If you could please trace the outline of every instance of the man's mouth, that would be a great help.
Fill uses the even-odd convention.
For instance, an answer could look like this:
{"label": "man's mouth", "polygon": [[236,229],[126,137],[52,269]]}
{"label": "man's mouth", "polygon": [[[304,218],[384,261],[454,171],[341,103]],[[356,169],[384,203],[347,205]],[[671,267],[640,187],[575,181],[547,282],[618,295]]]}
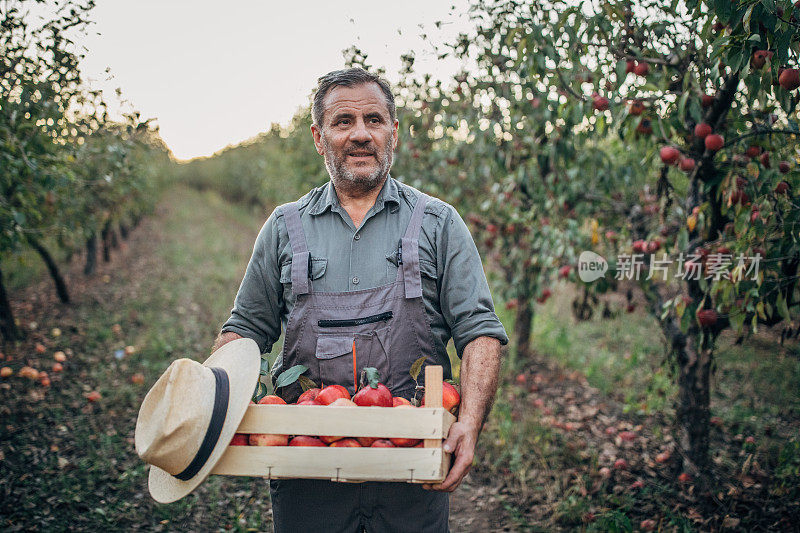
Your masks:
{"label": "man's mouth", "polygon": [[348,155],[352,157],[373,157],[374,155],[373,153],[369,152],[352,152],[348,154]]}

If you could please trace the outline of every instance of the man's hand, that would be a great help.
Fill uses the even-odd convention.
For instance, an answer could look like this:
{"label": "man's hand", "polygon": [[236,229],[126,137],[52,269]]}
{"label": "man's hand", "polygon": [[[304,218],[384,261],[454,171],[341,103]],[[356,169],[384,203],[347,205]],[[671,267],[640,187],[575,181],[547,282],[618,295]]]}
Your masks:
{"label": "man's hand", "polygon": [[490,337],[478,337],[465,346],[461,368],[461,402],[458,421],[451,426],[448,436],[443,445],[445,452],[453,453],[455,460],[445,480],[439,484],[423,484],[424,489],[451,492],[457,488],[472,466],[477,439],[486,417],[490,410],[497,387],[500,362],[500,341]]}
{"label": "man's hand", "polygon": [[445,480],[438,484],[423,484],[423,489],[450,492],[454,491],[460,484],[472,466],[479,429],[464,422],[456,422],[451,427],[447,438],[443,445],[444,452],[453,453],[455,460]]}
{"label": "man's hand", "polygon": [[243,338],[242,336],[234,332],[221,332],[218,336],[215,341],[212,349],[212,353],[217,350],[224,345],[231,341]]}

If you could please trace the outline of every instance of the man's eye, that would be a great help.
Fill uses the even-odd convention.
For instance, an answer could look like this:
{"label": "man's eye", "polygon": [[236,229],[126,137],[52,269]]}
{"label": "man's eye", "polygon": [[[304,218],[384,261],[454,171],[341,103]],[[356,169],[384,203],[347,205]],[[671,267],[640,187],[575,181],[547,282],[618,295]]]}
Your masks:
{"label": "man's eye", "polygon": [[369,121],[374,124],[380,123],[380,119],[375,117],[374,117]]}
{"label": "man's eye", "polygon": [[341,119],[335,124],[338,125],[349,124],[349,120],[347,119]]}

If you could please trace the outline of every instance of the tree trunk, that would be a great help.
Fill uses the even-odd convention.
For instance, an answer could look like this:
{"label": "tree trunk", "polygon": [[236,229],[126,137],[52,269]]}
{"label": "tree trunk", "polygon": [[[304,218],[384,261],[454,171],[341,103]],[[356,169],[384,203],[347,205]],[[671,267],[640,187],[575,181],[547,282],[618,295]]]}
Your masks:
{"label": "tree trunk", "polygon": [[51,276],[55,284],[57,293],[62,303],[69,303],[70,299],[66,284],[55,261],[49,252],[39,241],[32,237],[28,237],[28,242],[38,253],[46,265]]}
{"label": "tree trunk", "polygon": [[695,337],[689,336],[683,346],[674,346],[676,359],[678,363],[678,386],[677,417],[678,443],[684,455],[684,465],[687,469],[702,473],[706,471],[708,466],[710,412],[710,376],[713,359],[713,343],[708,332],[696,332],[701,335],[701,347],[699,351],[694,344]]}
{"label": "tree trunk", "polygon": [[107,221],[104,226],[101,232],[102,250],[102,256],[104,262],[110,262],[110,249],[111,245],[110,240],[110,222]]}
{"label": "tree trunk", "polygon": [[129,231],[127,226],[123,223],[119,223],[119,229],[120,235],[123,240],[127,240],[128,239]]}
{"label": "tree trunk", "polygon": [[526,296],[524,299],[520,296],[518,302],[518,306],[516,310],[516,316],[514,332],[515,341],[519,358],[528,360],[532,358],[532,352],[530,347],[531,339],[532,326],[534,315],[533,304],[530,298]]}
{"label": "tree trunk", "polygon": [[110,235],[110,242],[111,248],[115,250],[119,248],[119,243],[120,239],[118,234],[117,229],[112,226],[109,231]]}
{"label": "tree trunk", "polygon": [[96,268],[97,248],[97,237],[95,233],[91,233],[93,234],[87,239],[86,246],[86,252],[87,252],[85,265],[84,272],[85,275],[90,275],[94,272]]}
{"label": "tree trunk", "polygon": [[14,320],[12,311],[3,282],[2,270],[0,270],[0,334],[8,341],[12,341],[20,339],[22,336],[17,328]]}

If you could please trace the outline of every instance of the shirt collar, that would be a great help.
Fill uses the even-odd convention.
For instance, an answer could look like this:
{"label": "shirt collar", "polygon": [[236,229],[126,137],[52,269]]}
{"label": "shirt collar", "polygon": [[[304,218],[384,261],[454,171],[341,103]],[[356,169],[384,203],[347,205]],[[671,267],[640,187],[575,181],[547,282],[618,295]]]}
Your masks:
{"label": "shirt collar", "polygon": [[[329,207],[333,212],[341,209],[338,197],[335,191],[332,181],[329,180],[318,199],[309,210],[309,215],[318,215],[324,213]],[[384,208],[387,202],[392,202],[396,205],[399,205],[399,188],[396,180],[389,175],[386,180],[378,196],[372,209],[374,212],[378,212]]]}

